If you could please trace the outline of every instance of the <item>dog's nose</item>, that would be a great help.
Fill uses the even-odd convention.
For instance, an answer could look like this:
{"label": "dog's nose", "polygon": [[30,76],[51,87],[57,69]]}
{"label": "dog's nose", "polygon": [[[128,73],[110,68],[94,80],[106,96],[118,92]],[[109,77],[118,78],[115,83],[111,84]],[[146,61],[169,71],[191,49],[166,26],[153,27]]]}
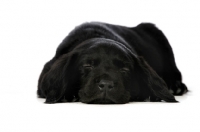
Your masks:
{"label": "dog's nose", "polygon": [[113,89],[114,87],[114,82],[109,80],[101,80],[99,83],[98,88],[99,86],[99,89],[103,91],[104,90],[109,90],[109,91]]}

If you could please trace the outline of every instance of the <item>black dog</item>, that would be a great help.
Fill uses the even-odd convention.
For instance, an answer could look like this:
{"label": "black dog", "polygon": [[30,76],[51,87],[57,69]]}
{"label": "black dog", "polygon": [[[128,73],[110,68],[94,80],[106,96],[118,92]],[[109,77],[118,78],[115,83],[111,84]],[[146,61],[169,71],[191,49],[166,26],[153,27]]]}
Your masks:
{"label": "black dog", "polygon": [[176,101],[173,95],[182,95],[188,91],[186,86],[182,82],[181,74],[176,66],[173,53],[168,41],[162,32],[152,24],[147,23],[141,24],[136,27],[130,28],[122,26],[112,25],[104,23],[93,22],[83,24],[75,28],[63,41],[58,47],[55,56],[50,61],[46,63],[39,78],[38,91],[39,97],[46,97],[46,103],[48,103],[80,101],[86,103],[126,103],[132,101],[144,101],[148,100],[153,101],[157,101],[176,102]]}

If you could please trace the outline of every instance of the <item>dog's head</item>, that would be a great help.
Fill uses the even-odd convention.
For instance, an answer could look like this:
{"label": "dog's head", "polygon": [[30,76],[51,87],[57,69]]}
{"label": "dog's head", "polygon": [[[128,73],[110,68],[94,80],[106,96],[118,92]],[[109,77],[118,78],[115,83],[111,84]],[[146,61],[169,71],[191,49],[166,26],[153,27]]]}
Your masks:
{"label": "dog's head", "polygon": [[[62,55],[53,65],[51,69],[47,74],[44,80],[48,80],[48,88],[46,92],[51,93],[47,95],[47,101],[57,101],[64,97],[69,100],[73,98],[74,96],[78,97],[81,102],[88,103],[126,103],[132,100],[142,101],[148,98],[152,100],[163,100],[171,102],[176,102],[173,96],[168,92],[166,84],[146,62],[143,58],[137,56],[128,48],[122,44],[118,42],[112,40],[106,39],[92,39],[86,41],[82,43],[73,50],[67,54]],[[52,91],[48,91],[49,87],[54,87]]]}
{"label": "dog's head", "polygon": [[101,41],[90,41],[91,45],[90,47],[83,51],[79,59],[79,63],[80,65],[79,67],[81,71],[81,88],[79,92],[79,95],[82,102],[91,103],[125,103],[129,101],[130,97],[130,93],[128,90],[129,84],[131,81],[131,75],[133,68],[133,63],[131,58],[132,57],[128,55],[124,49],[112,41],[110,40],[105,40]]}

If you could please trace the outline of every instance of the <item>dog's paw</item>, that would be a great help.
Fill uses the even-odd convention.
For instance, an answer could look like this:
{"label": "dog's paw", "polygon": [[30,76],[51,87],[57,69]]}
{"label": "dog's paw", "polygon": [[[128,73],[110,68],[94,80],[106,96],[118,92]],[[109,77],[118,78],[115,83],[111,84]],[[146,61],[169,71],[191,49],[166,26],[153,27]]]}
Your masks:
{"label": "dog's paw", "polygon": [[173,88],[169,90],[171,94],[172,93],[174,95],[178,95],[176,96],[182,95],[188,92],[188,90],[185,84],[179,81],[176,81],[176,82]]}
{"label": "dog's paw", "polygon": [[46,99],[45,103],[50,104],[52,104],[57,102],[56,98],[46,98]]}
{"label": "dog's paw", "polygon": [[50,104],[55,103],[58,101],[57,93],[53,90],[51,90],[48,94],[46,98],[45,104],[46,103]]}

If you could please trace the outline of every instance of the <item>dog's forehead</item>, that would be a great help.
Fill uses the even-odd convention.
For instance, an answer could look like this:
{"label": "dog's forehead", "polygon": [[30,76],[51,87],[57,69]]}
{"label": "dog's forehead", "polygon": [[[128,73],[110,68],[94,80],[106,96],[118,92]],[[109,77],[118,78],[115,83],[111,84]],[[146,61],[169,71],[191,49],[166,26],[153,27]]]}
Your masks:
{"label": "dog's forehead", "polygon": [[109,59],[116,58],[125,59],[127,58],[127,54],[124,50],[119,47],[115,45],[106,43],[107,44],[104,43],[100,44],[96,44],[91,46],[84,50],[83,55],[90,58],[100,58],[98,57],[106,59],[111,58]]}

